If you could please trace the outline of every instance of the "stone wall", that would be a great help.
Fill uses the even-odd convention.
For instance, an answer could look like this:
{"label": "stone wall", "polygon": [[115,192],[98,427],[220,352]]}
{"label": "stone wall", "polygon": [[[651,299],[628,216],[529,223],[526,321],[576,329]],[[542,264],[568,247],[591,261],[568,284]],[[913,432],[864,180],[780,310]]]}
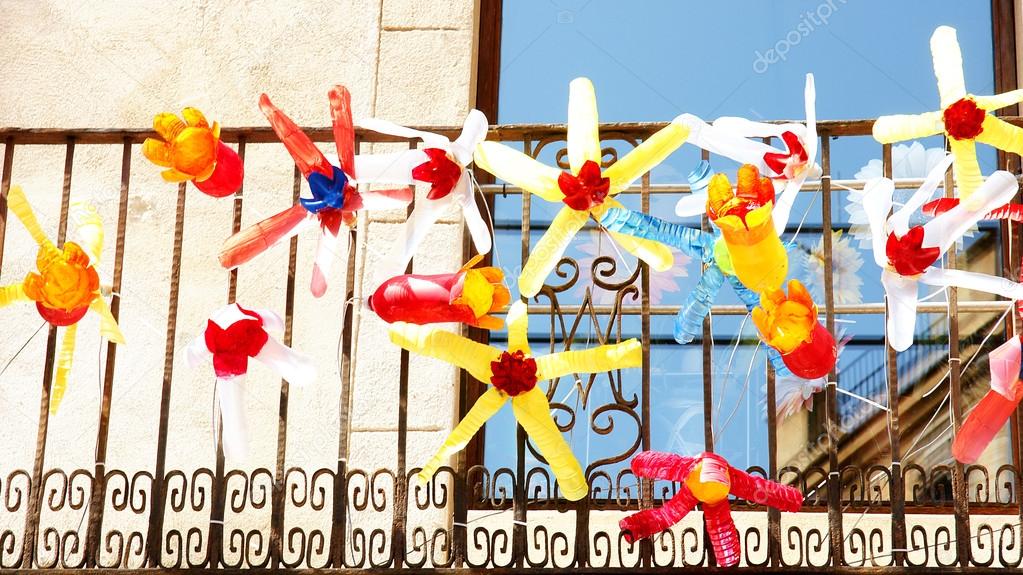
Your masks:
{"label": "stone wall", "polygon": [[[459,125],[474,101],[475,6],[474,0],[194,1],[95,2],[0,0],[0,126],[43,128],[148,128],[155,113],[194,105],[225,126],[266,126],[256,102],[263,91],[301,126],[329,126],[328,89],[338,82],[350,88],[356,118],[370,116],[419,125]],[[350,466],[371,470],[396,464],[399,350],[388,342],[383,324],[371,314],[358,314],[352,406],[339,405],[338,343],[345,282],[344,254],[338,255],[326,297],[314,300],[308,289],[317,233],[299,237],[293,345],[314,357],[321,371],[315,386],[290,390],[286,467],[335,468],[339,453],[339,413],[351,410]],[[143,157],[137,144],[133,149],[120,321],[129,343],[117,351],[107,469],[150,470],[155,466],[177,192]],[[167,461],[168,470],[215,467],[212,369],[188,370],[183,349],[200,332],[210,311],[227,302],[228,275],[217,263],[216,254],[231,229],[233,200],[211,198],[188,188]],[[93,469],[100,397],[100,343],[95,318],[82,324],[70,387],[58,415],[50,420],[45,467]],[[0,378],[0,428],[1,478],[17,468],[32,470],[46,334],[42,328]],[[423,461],[452,425],[456,374],[447,364],[414,357],[410,384],[409,465]],[[110,282],[120,187],[121,146],[75,146],[71,200],[94,202],[108,227],[102,270]],[[242,223],[249,225],[290,205],[294,165],[282,145],[248,145]],[[23,186],[45,229],[56,236],[65,152],[64,146],[17,146],[14,154],[13,183]],[[251,451],[247,461],[227,461],[228,469],[275,468],[280,380],[256,365],[247,380]],[[243,267],[239,275],[238,302],[284,312],[289,249],[283,244]],[[370,287],[375,263],[388,252],[405,217],[402,211],[359,221],[357,298]],[[461,264],[461,216],[453,213],[434,228],[414,265],[417,271],[453,270]],[[34,265],[36,247],[18,221],[9,220],[0,282],[18,282]],[[27,305],[4,310],[0,359],[12,358],[42,321]],[[270,509],[250,506],[227,524],[266,531]],[[75,531],[85,510],[44,511],[43,524]],[[146,516],[109,512],[105,526],[135,530]],[[20,532],[24,515],[4,513],[0,525]],[[363,517],[367,527],[389,524],[390,512]],[[168,519],[168,526],[188,524],[194,520],[187,512]],[[302,524],[302,512],[289,513],[288,524]]]}

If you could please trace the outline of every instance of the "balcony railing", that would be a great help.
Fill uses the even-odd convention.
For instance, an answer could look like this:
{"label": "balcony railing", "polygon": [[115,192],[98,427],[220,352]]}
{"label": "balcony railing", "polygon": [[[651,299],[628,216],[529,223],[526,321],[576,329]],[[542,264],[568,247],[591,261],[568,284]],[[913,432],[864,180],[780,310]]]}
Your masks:
{"label": "balcony railing", "polygon": [[[529,308],[536,326],[550,326],[549,346],[569,349],[590,328],[600,342],[639,336],[646,354],[638,386],[627,391],[615,374],[576,381],[552,382],[548,393],[562,430],[592,433],[594,443],[613,432],[627,435],[622,449],[587,466],[592,497],[576,503],[559,499],[554,481],[520,429],[515,440],[515,466],[488,467],[480,439],[423,487],[415,483],[416,463],[408,453],[410,357],[402,351],[397,397],[379,397],[379,408],[398,411],[393,465],[378,469],[350,468],[350,420],[345,410],[322,433],[338,435],[337,464],[289,467],[287,430],[304,414],[289,405],[289,387],[283,381],[277,393],[277,420],[253,423],[278,430],[275,466],[230,469],[218,444],[214,466],[173,466],[166,455],[175,435],[168,416],[179,379],[179,318],[194,302],[182,293],[190,278],[182,266],[188,190],[179,185],[174,212],[150,225],[173,228],[172,240],[156,249],[170,252],[168,275],[163,365],[157,393],[139,399],[159,406],[153,443],[138,441],[134,448],[152,453],[153,465],[123,470],[106,465],[108,442],[131,414],[111,411],[112,394],[130,375],[115,369],[122,351],[110,343],[101,372],[95,451],[87,440],[73,447],[89,464],[64,469],[47,461],[56,440],[50,433],[49,394],[57,350],[57,328],[49,327],[41,356],[42,380],[35,435],[0,437],[3,446],[35,444],[31,467],[9,469],[0,458],[0,570],[173,569],[481,570],[657,571],[714,565],[699,513],[652,541],[628,545],[616,527],[622,514],[655,505],[674,492],[674,486],[637,480],[623,463],[652,444],[651,346],[658,346],[651,321],[677,313],[677,306],[651,303],[649,270],[640,264],[625,278],[608,279],[609,259],[597,258],[588,270],[567,259]],[[1011,461],[994,469],[943,462],[929,467],[903,460],[910,437],[900,429],[900,402],[892,400],[869,464],[849,464],[840,459],[841,441],[855,430],[844,429],[837,385],[827,385],[819,405],[824,434],[808,444],[812,462],[803,467],[780,460],[779,424],[773,408],[767,414],[767,465],[748,471],[800,487],[806,496],[805,510],[794,516],[743,503],[734,510],[743,543],[743,566],[754,571],[920,571],[950,568],[982,572],[1023,564],[1023,493],[1019,413],[1011,419]],[[121,292],[129,206],[134,201],[132,163],[148,130],[36,130],[0,128],[3,155],[0,212],[0,269],[8,279],[25,268],[2,256],[9,226],[6,200],[17,156],[63,147],[65,158],[60,203],[60,237],[67,225],[76,148],[95,146],[121,150],[120,187],[114,231],[113,292]],[[826,259],[824,313],[828,329],[834,332],[836,316],[884,315],[884,302],[835,305],[831,280],[831,231],[837,215],[832,193],[863,183],[829,178],[835,138],[869,138],[871,120],[818,122],[823,179],[805,185],[804,193],[817,194]],[[1005,313],[1008,301],[960,301],[953,287],[945,302],[923,302],[920,312],[947,314],[949,337],[941,356],[950,400],[938,415],[957,427],[966,413],[961,386],[960,323],[964,315]],[[339,347],[339,405],[350,406],[357,389],[353,362],[357,249],[348,252]],[[488,138],[518,143],[527,154],[555,153],[562,160],[566,128],[559,125],[493,126]],[[715,374],[712,366],[713,330],[708,319],[702,340],[689,345],[702,350],[703,447],[714,450]],[[890,398],[906,390],[906,357],[886,349],[872,356],[885,371],[864,370],[862,392],[881,384]],[[270,128],[223,128],[222,139],[237,146],[243,159],[257,145],[280,145]],[[499,183],[481,186],[487,200],[521,194],[520,233],[523,260],[530,249],[531,196]],[[284,302],[287,337],[301,326],[295,312],[298,242],[291,240]],[[636,123],[601,126],[605,141],[634,145],[664,124]],[[684,183],[651,184],[649,175],[625,193],[637,195],[640,208],[649,209],[653,195],[688,193]],[[556,400],[573,388],[606,387],[606,402],[580,410]],[[567,294],[583,275],[612,297],[597,305],[589,296],[577,301]],[[464,415],[482,386],[462,373],[456,404]],[[1014,228],[1003,227],[1004,253],[1020,254]],[[711,317],[746,315],[740,305],[715,305]],[[360,145],[403,141],[360,131]],[[237,272],[229,273],[227,301],[233,301],[242,286]],[[245,191],[235,197],[233,229],[240,229]],[[333,141],[330,127],[305,130],[317,142]],[[768,371],[765,403],[774,405],[777,382]],[[4,386],[32,390],[35,382],[0,380]],[[891,147],[876,146],[891,174]],[[298,196],[302,183],[296,170],[291,197]],[[261,175],[249,172],[245,188],[252,189]],[[1006,275],[1017,273],[1017,264],[1005,259]],[[351,233],[353,247],[365,239],[358,229]],[[429,130],[456,137],[457,127]],[[898,187],[911,188],[920,182],[900,181]],[[121,307],[116,297],[111,308],[116,317]]]}

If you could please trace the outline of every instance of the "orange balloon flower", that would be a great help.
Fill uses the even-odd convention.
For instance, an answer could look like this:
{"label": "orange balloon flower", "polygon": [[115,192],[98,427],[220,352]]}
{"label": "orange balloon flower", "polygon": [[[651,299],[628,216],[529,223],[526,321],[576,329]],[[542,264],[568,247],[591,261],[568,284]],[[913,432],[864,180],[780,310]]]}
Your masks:
{"label": "orange balloon flower", "polygon": [[788,296],[780,289],[761,294],[760,307],[752,309],[752,318],[760,333],[762,341],[780,353],[785,364],[796,375],[805,379],[813,379],[827,375],[833,368],[837,360],[837,348],[833,337],[817,319],[817,307],[805,287],[796,279],[788,281]]}
{"label": "orange balloon flower", "polygon": [[758,169],[750,164],[745,164],[738,169],[736,187],[734,191],[726,175],[718,173],[709,182],[706,207],[709,218],[720,228],[734,273],[745,286],[756,292],[770,291],[779,288],[787,275],[788,259],[773,222],[772,213],[775,197],[773,184],[769,178],[761,176]]}
{"label": "orange balloon flower", "polygon": [[0,308],[22,301],[33,301],[41,317],[53,326],[64,328],[63,338],[56,362],[56,371],[50,393],[50,413],[56,413],[67,388],[69,374],[73,361],[78,323],[90,309],[99,317],[101,335],[111,342],[123,344],[125,339],[106,301],[100,294],[100,281],[95,266],[102,251],[103,237],[102,222],[94,209],[86,205],[72,204],[69,213],[69,220],[74,223],[74,232],[81,242],[67,242],[59,249],[45,234],[20,187],[14,185],[9,191],[7,199],[9,209],[22,223],[39,246],[37,261],[38,273],[28,273],[22,282],[0,287]]}
{"label": "orange balloon flower", "polygon": [[77,243],[67,242],[62,250],[41,248],[37,257],[37,265],[39,273],[29,272],[24,281],[24,290],[27,297],[45,308],[70,312],[86,307],[99,295],[99,276],[86,253]]}
{"label": "orange balloon flower", "polygon": [[220,141],[220,126],[215,121],[211,126],[200,110],[188,107],[182,110],[183,121],[171,113],[160,113],[154,117],[153,127],[161,139],[147,138],[143,144],[142,151],[145,157],[155,164],[167,168],[161,174],[164,180],[171,182],[192,181],[200,191],[215,197],[223,197],[235,193],[240,186],[243,178],[243,168],[241,160],[235,151]]}

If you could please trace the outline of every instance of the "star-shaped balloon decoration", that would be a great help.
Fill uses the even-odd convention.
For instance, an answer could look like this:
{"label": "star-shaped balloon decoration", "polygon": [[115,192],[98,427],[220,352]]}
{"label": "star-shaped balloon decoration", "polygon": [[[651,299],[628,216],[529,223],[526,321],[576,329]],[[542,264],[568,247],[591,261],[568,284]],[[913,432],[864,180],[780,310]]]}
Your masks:
{"label": "star-shaped balloon decoration", "polygon": [[271,310],[249,310],[233,302],[217,310],[212,314],[203,332],[189,345],[186,356],[189,366],[193,368],[211,359],[217,380],[218,401],[223,427],[223,443],[225,456],[239,461],[245,457],[248,445],[245,412],[245,376],[248,370],[249,359],[253,358],[270,368],[291,384],[303,386],[315,380],[316,370],[311,358],[298,353],[269,335],[270,331],[283,332],[285,327],[282,318]]}
{"label": "star-shaped balloon decoration", "polygon": [[[776,124],[752,121],[737,117],[722,117],[709,124],[693,115],[682,115],[682,120],[690,129],[689,142],[711,153],[723,156],[738,162],[756,167],[757,171],[772,180],[780,193],[774,203],[772,218],[777,233],[782,235],[787,225],[792,207],[799,191],[807,179],[819,177],[822,169],[816,163],[818,140],[816,124],[814,76],[807,73],[804,87],[805,125],[797,123]],[[696,192],[681,198],[676,206],[676,214],[684,217],[703,214],[706,210],[707,198],[706,192]],[[763,138],[775,138],[785,145],[785,150],[762,142]]]}
{"label": "star-shaped balloon decoration", "polygon": [[[678,118],[643,142],[605,170],[601,170],[601,151],[596,100],[592,83],[587,78],[577,78],[570,83],[567,130],[567,150],[570,172],[564,172],[555,167],[545,165],[526,155],[500,143],[483,141],[476,150],[475,159],[476,165],[499,178],[547,201],[565,203],[532,251],[518,279],[520,293],[525,297],[533,297],[538,293],[575,235],[591,218],[600,223],[608,209],[623,206],[614,197],[659,163],[685,142],[689,130]],[[609,232],[618,244],[658,271],[665,271],[671,267],[673,259],[669,248],[658,243],[613,232]]]}
{"label": "star-shaped balloon decoration", "polygon": [[872,250],[876,264],[882,268],[881,280],[885,290],[889,308],[886,331],[890,345],[897,351],[908,349],[913,343],[918,295],[918,283],[942,287],[955,286],[991,293],[1015,300],[1023,298],[1023,286],[1004,278],[978,273],[933,267],[966,231],[989,212],[1007,203],[1016,193],[1018,185],[1014,175],[1004,171],[997,171],[985,180],[970,198],[922,225],[910,226],[910,217],[927,202],[942,180],[947,169],[954,158],[948,156],[933,169],[922,185],[903,206],[889,215],[893,208],[894,183],[888,178],[874,178],[865,184],[863,202],[872,236]]}
{"label": "star-shaped balloon decoration", "polygon": [[616,344],[599,346],[591,349],[566,351],[540,356],[533,355],[528,342],[528,320],[526,304],[518,300],[508,310],[508,350],[504,351],[437,328],[399,322],[392,325],[390,335],[392,341],[406,350],[445,361],[465,370],[478,380],[490,385],[417,476],[426,483],[447,458],[464,448],[481,427],[506,403],[510,401],[516,418],[550,466],[564,496],[573,501],[586,497],[589,491],[583,471],[551,416],[547,394],[537,385],[540,381],[557,379],[570,374],[595,373],[640,366],[642,362],[642,347],[638,340],[632,339]]}
{"label": "star-shaped balloon decoration", "polygon": [[402,235],[392,257],[387,258],[385,268],[379,271],[381,277],[389,277],[403,273],[431,227],[450,206],[457,206],[461,211],[477,252],[481,254],[489,253],[492,246],[491,232],[477,205],[469,169],[476,147],[486,136],[488,125],[485,114],[473,109],[466,117],[461,134],[455,141],[434,133],[412,129],[379,119],[363,119],[357,123],[362,127],[380,133],[413,139],[422,139],[425,148],[394,153],[356,156],[356,170],[363,181],[409,185],[418,183],[431,185],[425,198],[417,202],[402,231]]}
{"label": "star-shaped balloon decoration", "polygon": [[952,453],[956,460],[965,464],[975,463],[994,438],[1003,428],[1023,398],[1023,381],[1021,381],[1021,340],[1017,335],[989,353],[990,384],[991,388],[969,414],[956,435],[952,447]]}
{"label": "star-shaped balloon decoration", "polygon": [[413,191],[408,188],[389,190],[359,191],[356,186],[355,135],[349,91],[343,86],[335,86],[329,93],[334,138],[340,166],[332,165],[318,148],[301,129],[263,94],[259,106],[309,184],[311,198],[302,198],[292,207],[240,231],[225,242],[220,254],[220,262],[225,268],[232,269],[247,262],[276,244],[297,234],[309,225],[319,225],[321,233],[314,263],[311,291],[316,298],[326,293],[328,276],[334,259],[347,252],[347,235],[340,232],[355,225],[357,213],[364,210],[384,210],[407,205],[413,198]]}
{"label": "star-shaped balloon decoration", "polygon": [[976,153],[976,142],[987,144],[1007,152],[1018,154],[1023,153],[1023,130],[1004,121],[988,112],[1023,102],[1023,89],[992,96],[976,96],[966,92],[962,56],[955,29],[947,26],[939,26],[929,39],[941,110],[915,115],[892,115],[879,117],[873,125],[873,136],[880,143],[890,143],[942,134],[947,137],[949,147],[955,158],[955,177],[960,198],[967,199],[981,184],[983,180]]}
{"label": "star-shaped balloon decoration", "polygon": [[72,204],[68,215],[78,241],[68,241],[59,249],[44,233],[22,189],[14,185],[9,191],[7,199],[9,209],[22,223],[39,246],[36,264],[37,272],[29,272],[22,282],[0,287],[0,308],[18,301],[32,301],[40,316],[53,326],[65,328],[62,343],[57,357],[56,370],[50,397],[50,412],[56,413],[65,394],[73,361],[78,323],[90,310],[99,316],[101,336],[114,343],[125,344],[125,339],[102,294],[97,267],[102,250],[104,235],[102,222],[94,208],[84,204]]}
{"label": "star-shaped balloon decoration", "polygon": [[636,455],[631,462],[632,471],[637,477],[670,481],[681,483],[677,493],[660,508],[646,509],[623,519],[618,523],[629,543],[652,536],[670,528],[701,504],[707,530],[717,562],[722,568],[737,565],[742,554],[739,536],[730,512],[729,495],[788,512],[796,512],[802,507],[803,494],[795,488],[746,473],[729,465],[725,459],[708,451],[692,458],[674,454],[648,451]]}
{"label": "star-shaped balloon decoration", "polygon": [[198,109],[188,107],[182,111],[183,121],[171,113],[162,113],[154,116],[153,127],[161,139],[147,138],[142,145],[143,155],[154,164],[167,168],[161,174],[164,180],[171,182],[191,181],[202,192],[214,197],[223,197],[233,194],[240,188],[244,174],[243,165],[237,153],[220,140],[220,126],[215,122],[211,125]]}

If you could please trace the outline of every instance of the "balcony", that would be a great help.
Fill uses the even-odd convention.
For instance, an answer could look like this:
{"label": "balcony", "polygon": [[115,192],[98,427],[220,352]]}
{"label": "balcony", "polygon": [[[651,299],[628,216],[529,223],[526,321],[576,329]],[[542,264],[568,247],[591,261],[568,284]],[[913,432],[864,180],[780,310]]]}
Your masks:
{"label": "balcony", "polygon": [[[652,350],[675,346],[654,325],[676,314],[678,305],[651,302],[651,271],[641,264],[616,276],[614,258],[596,256],[588,268],[567,257],[530,307],[535,344],[558,349],[637,336],[646,349],[644,367],[630,381],[615,373],[553,383],[549,393],[561,429],[611,446],[586,465],[592,496],[580,502],[566,502],[520,428],[505,454],[479,439],[424,486],[414,480],[420,456],[410,450],[410,422],[419,408],[413,359],[396,348],[373,351],[398,358],[398,382],[360,387],[356,369],[361,313],[359,295],[367,254],[358,248],[347,252],[343,286],[332,286],[342,307],[328,310],[333,319],[296,311],[296,300],[307,299],[298,238],[255,272],[204,270],[187,263],[190,234],[205,241],[239,229],[252,193],[272,194],[285,206],[301,193],[301,176],[295,171],[289,190],[261,181],[261,172],[249,170],[243,192],[216,207],[227,226],[222,230],[187,208],[197,197],[185,184],[168,190],[153,218],[128,224],[141,186],[156,185],[138,150],[147,130],[0,129],[3,154],[0,216],[0,267],[6,282],[26,270],[35,253],[16,249],[5,201],[20,164],[64,165],[53,217],[63,240],[75,181],[76,154],[89,154],[91,167],[105,166],[118,190],[108,221],[113,315],[130,322],[129,281],[141,274],[159,274],[167,293],[134,295],[166,312],[147,337],[163,360],[152,372],[117,367],[144,350],[96,344],[98,390],[79,402],[89,427],[75,442],[49,413],[50,388],[58,349],[57,327],[39,332],[46,344],[24,342],[39,321],[29,314],[9,323],[2,361],[37,368],[38,379],[2,377],[0,383],[39,400],[30,421],[0,433],[4,453],[26,452],[0,463],[0,570],[5,572],[115,570],[394,570],[656,572],[714,567],[698,512],[650,543],[627,544],[616,525],[623,513],[656,505],[674,493],[674,485],[639,481],[627,469],[628,458],[651,446],[658,396],[652,384]],[[1023,563],[1023,489],[1019,414],[1004,435],[1012,457],[996,466],[954,464],[942,448],[986,383],[986,353],[1007,336],[1009,302],[977,299],[950,288],[945,301],[927,301],[920,312],[940,315],[915,347],[899,355],[876,340],[818,396],[813,414],[783,423],[766,408],[766,436],[750,440],[766,446],[765,465],[751,465],[747,471],[796,486],[806,495],[803,511],[792,516],[742,502],[733,508],[743,544],[743,568],[755,572],[993,571]],[[182,397],[197,377],[182,372],[184,318],[206,317],[208,300],[233,301],[270,281],[281,299],[288,343],[296,331],[317,332],[321,323],[336,322],[340,336],[325,336],[321,347],[337,350],[337,376],[321,379],[338,398],[337,418],[316,422],[286,382],[261,381],[259,392],[275,418],[251,421],[254,433],[277,446],[268,464],[238,468],[224,458],[222,445],[192,445],[173,419],[182,402],[208,404],[212,397]],[[714,307],[701,339],[688,345],[704,361],[692,371],[703,434],[687,440],[714,450],[723,382],[716,382],[714,321],[740,320],[746,308],[725,303]],[[395,440],[375,449],[388,466],[365,469],[353,464],[351,406],[361,402],[397,418]],[[512,197],[516,212],[495,212],[495,228],[518,241],[523,259],[540,219],[531,196],[509,186],[484,183],[481,187],[487,206]],[[832,238],[846,190],[863,186],[858,180],[825,177],[804,187],[831,272]],[[965,268],[987,257],[1006,277],[1017,273],[1018,229],[982,228],[979,241],[946,264]],[[564,159],[564,125],[506,125],[493,127],[488,138],[519,143],[527,154]],[[821,164],[827,177],[838,142],[870,140],[870,120],[819,122]],[[884,301],[836,305],[831,277],[826,272],[823,309],[829,330],[852,318],[884,316]],[[246,158],[280,146],[270,128],[224,128],[221,136]],[[606,158],[642,140],[662,124],[602,125]],[[289,452],[297,425],[337,449],[336,456],[298,462]],[[649,211],[653,197],[688,193],[684,182],[652,183],[649,175],[627,192],[636,206]],[[166,268],[125,270],[125,262],[148,241],[166,254]],[[454,387],[453,406],[463,415],[483,386],[462,373]],[[127,468],[108,464],[110,442],[133,447],[148,464]],[[226,290],[211,296],[189,290],[193,281],[219,273]],[[777,383],[762,360],[766,406],[775,405]],[[408,145],[376,134],[360,133],[360,146]],[[889,407],[881,412],[840,392],[839,387]],[[317,142],[332,142],[330,127],[305,130]],[[891,174],[891,146],[874,145]],[[136,389],[129,403],[116,404],[115,396],[127,387]],[[352,231],[351,246],[364,246],[364,230]],[[899,188],[913,188],[919,181],[899,180]],[[560,399],[568,392],[579,398],[573,405]],[[458,128],[430,129],[454,137]],[[76,377],[75,386],[91,386],[86,377]]]}

